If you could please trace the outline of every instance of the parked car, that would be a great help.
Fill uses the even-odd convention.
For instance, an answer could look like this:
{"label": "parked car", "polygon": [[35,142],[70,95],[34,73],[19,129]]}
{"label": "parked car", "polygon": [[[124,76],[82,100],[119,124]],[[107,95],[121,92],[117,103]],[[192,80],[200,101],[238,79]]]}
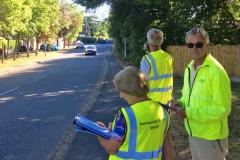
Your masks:
{"label": "parked car", "polygon": [[75,43],[77,50],[78,48],[83,49],[84,47],[84,46],[83,42],[79,41],[77,41],[76,44]]}
{"label": "parked car", "polygon": [[113,40],[112,39],[108,39],[107,38],[106,43],[113,43]]}
{"label": "parked car", "polygon": [[98,39],[96,43],[106,44],[104,43],[106,43],[106,40],[102,39]]}
{"label": "parked car", "polygon": [[51,47],[51,51],[56,51],[60,50],[60,46],[56,45],[57,44],[52,44]]}
{"label": "parked car", "polygon": [[97,50],[95,46],[93,45],[89,45],[84,47],[84,51],[85,55],[96,55]]}
{"label": "parked car", "polygon": [[47,50],[47,45],[43,43],[43,44],[40,45],[40,50],[45,51],[46,50],[47,52],[48,48]]}
{"label": "parked car", "polygon": [[20,45],[19,50],[19,52],[27,52],[27,47],[24,43],[23,45]]}

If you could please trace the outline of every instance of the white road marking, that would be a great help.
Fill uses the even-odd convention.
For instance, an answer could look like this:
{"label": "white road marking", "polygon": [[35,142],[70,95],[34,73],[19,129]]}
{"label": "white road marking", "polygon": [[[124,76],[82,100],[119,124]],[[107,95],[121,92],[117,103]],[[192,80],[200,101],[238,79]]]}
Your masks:
{"label": "white road marking", "polygon": [[18,87],[14,88],[5,92],[1,93],[0,92],[0,96],[1,96],[14,91],[20,88],[21,87]]}

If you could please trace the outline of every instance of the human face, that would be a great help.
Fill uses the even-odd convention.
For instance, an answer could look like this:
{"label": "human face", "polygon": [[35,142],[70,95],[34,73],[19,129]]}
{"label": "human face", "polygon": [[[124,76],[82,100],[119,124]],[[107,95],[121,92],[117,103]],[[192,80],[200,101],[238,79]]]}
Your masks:
{"label": "human face", "polygon": [[[187,38],[186,43],[189,44],[190,44],[189,46],[193,48],[187,48],[188,50],[188,52],[193,60],[194,60],[194,65],[196,66],[201,65],[204,61],[208,53],[207,50],[208,44],[204,41],[199,33],[195,34],[190,34]],[[203,44],[201,47],[201,43]],[[194,44],[193,46],[190,45]]]}

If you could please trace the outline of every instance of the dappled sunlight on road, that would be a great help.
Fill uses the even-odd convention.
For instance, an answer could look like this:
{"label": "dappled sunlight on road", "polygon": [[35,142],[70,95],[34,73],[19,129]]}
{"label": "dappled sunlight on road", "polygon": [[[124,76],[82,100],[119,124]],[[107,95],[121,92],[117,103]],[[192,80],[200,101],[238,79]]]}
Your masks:
{"label": "dappled sunlight on road", "polygon": [[24,120],[25,121],[35,122],[40,121],[47,122],[51,121],[60,120],[64,119],[65,116],[61,115],[57,115],[59,116],[49,117],[44,119],[42,118],[43,119],[39,118],[34,118],[22,117],[18,117],[17,120],[22,121]]}
{"label": "dappled sunlight on road", "polygon": [[17,120],[24,120],[28,118],[25,117],[21,117],[17,118]]}
{"label": "dappled sunlight on road", "polygon": [[33,97],[37,96],[42,97],[48,97],[59,96],[68,94],[72,94],[77,91],[73,90],[65,90],[67,91],[62,91],[50,92],[39,94],[33,93],[35,94],[29,94],[22,96],[25,97]]}
{"label": "dappled sunlight on road", "polygon": [[36,118],[31,120],[29,120],[33,122],[40,121],[42,119]]}
{"label": "dappled sunlight on road", "polygon": [[9,101],[14,99],[14,97],[3,97],[1,98],[0,99],[0,103],[5,103]]}
{"label": "dappled sunlight on road", "polygon": [[27,94],[29,95],[24,95],[24,97],[31,97],[39,95],[37,94]]}
{"label": "dappled sunlight on road", "polygon": [[69,94],[72,94],[77,91],[72,90],[68,90],[66,91],[61,91],[55,92],[51,92],[40,94],[41,97],[48,97],[57,96]]}

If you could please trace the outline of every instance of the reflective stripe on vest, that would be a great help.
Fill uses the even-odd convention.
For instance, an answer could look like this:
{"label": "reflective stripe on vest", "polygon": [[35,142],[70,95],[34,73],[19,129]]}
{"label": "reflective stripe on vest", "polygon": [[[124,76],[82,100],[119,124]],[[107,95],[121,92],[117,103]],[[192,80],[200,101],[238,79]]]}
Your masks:
{"label": "reflective stripe on vest", "polygon": [[132,107],[126,107],[125,110],[129,118],[130,126],[130,132],[129,143],[128,150],[127,152],[123,151],[118,151],[116,154],[118,157],[128,159],[145,159],[158,158],[159,154],[160,153],[161,153],[163,148],[162,146],[157,150],[156,150],[149,152],[136,152],[136,148],[137,134],[137,125],[136,118],[132,109],[130,108]]}
{"label": "reflective stripe on vest", "polygon": [[173,86],[170,86],[166,88],[157,88],[149,89],[149,92],[168,92],[168,91],[173,89]]}
{"label": "reflective stripe on vest", "polygon": [[[148,54],[147,56],[151,62],[152,66],[153,74],[155,74],[151,77],[149,77],[149,81],[155,81],[163,79],[171,78],[173,77],[173,73],[159,75],[157,71],[156,63],[154,59],[151,54]],[[168,92],[168,91],[173,89],[173,86],[167,86],[169,87],[159,88],[150,88],[149,92]]]}

